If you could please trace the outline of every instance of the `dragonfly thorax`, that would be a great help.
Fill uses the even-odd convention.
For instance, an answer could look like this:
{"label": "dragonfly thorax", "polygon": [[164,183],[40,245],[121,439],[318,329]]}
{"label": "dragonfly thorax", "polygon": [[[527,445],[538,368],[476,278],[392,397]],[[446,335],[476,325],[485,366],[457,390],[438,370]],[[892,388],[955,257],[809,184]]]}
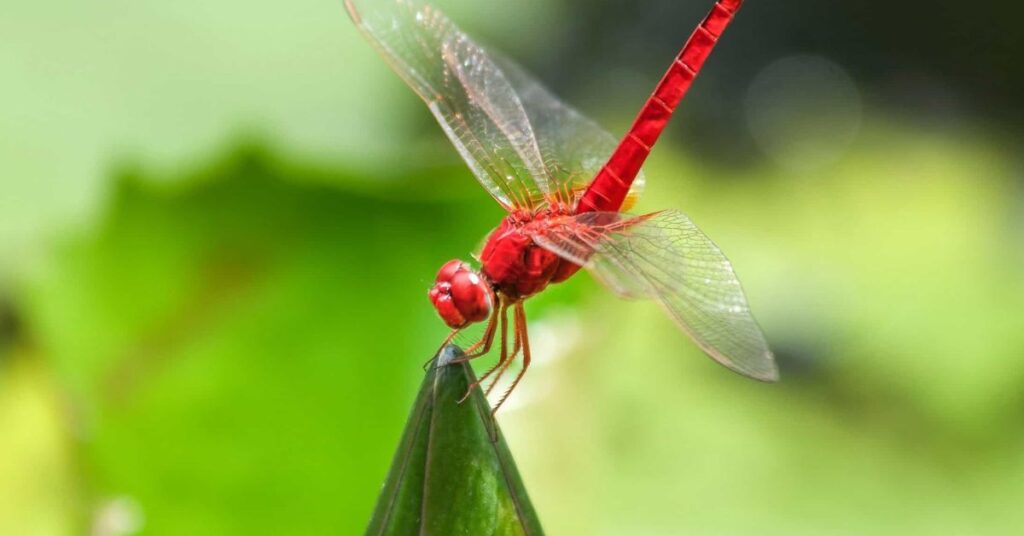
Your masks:
{"label": "dragonfly thorax", "polygon": [[530,231],[568,213],[556,207],[542,209],[536,212],[523,210],[514,211],[489,235],[480,255],[481,273],[493,286],[496,291],[514,300],[528,297],[541,291],[549,284],[564,281],[580,267],[562,259],[554,253],[536,244]]}

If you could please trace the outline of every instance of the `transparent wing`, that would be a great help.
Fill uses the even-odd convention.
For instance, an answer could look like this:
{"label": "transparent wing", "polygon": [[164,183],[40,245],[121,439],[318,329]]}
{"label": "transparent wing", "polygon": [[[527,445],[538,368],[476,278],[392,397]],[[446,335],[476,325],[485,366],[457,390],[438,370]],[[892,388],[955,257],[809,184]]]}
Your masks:
{"label": "transparent wing", "polygon": [[460,154],[489,193],[506,208],[536,206],[544,202],[559,186],[549,178],[529,119],[515,91],[503,73],[483,50],[434,7],[416,0],[345,0],[345,6],[354,22],[407,84],[425,101]]}
{"label": "transparent wing", "polygon": [[[548,175],[555,184],[557,198],[573,207],[586,188],[617,147],[617,140],[595,123],[561,101],[516,63],[500,54],[492,53],[493,59],[500,67],[515,90],[532,125]],[[632,185],[622,210],[628,210],[642,194],[645,180],[641,171]]]}
{"label": "transparent wing", "polygon": [[594,212],[560,219],[533,234],[533,239],[543,247],[575,263],[585,266],[600,280],[621,295],[633,297],[652,297],[661,302],[676,321],[706,353],[723,365],[737,372],[762,381],[775,381],[778,375],[773,356],[761,331],[751,313],[743,291],[730,263],[714,243],[683,214],[677,211],[665,211],[636,217],[616,213]]}

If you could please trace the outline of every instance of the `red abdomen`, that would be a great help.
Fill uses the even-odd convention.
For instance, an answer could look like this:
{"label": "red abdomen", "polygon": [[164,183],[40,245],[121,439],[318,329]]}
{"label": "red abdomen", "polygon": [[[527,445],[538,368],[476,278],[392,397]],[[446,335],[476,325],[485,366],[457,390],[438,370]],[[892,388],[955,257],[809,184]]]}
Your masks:
{"label": "red abdomen", "polygon": [[514,216],[510,216],[503,221],[488,238],[480,257],[482,274],[502,293],[512,298],[525,298],[542,290],[552,281],[562,281],[565,277],[554,279],[563,271],[563,262],[557,255],[536,245],[531,238],[520,232],[521,224],[515,222]]}

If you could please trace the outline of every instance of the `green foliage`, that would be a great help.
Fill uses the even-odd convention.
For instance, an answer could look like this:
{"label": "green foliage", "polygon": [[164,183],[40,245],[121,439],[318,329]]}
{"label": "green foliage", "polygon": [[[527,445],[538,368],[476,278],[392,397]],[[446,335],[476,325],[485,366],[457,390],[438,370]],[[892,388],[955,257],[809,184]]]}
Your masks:
{"label": "green foliage", "polygon": [[[145,514],[146,534],[277,534],[294,532],[354,534],[365,528],[378,487],[420,373],[421,359],[405,360],[437,345],[445,333],[425,298],[430,276],[452,252],[435,250],[434,243],[460,243],[456,251],[469,250],[489,224],[465,203],[385,202],[372,194],[338,190],[323,185],[346,177],[286,165],[251,146],[200,172],[161,183],[134,171],[122,175],[99,225],[65,242],[52,258],[52,267],[29,284],[24,301],[35,339],[68,395],[84,474],[86,517],[101,500],[114,496],[132,496]],[[426,184],[455,180],[443,169],[416,175]],[[394,177],[388,187],[403,189],[410,177]]]}
{"label": "green foliage", "polygon": [[[74,2],[5,4],[0,52],[0,310],[10,305],[15,323],[0,321],[0,535],[93,534],[92,521],[108,504],[137,504],[145,534],[359,534],[365,527],[422,375],[419,357],[446,334],[423,295],[440,262],[467,255],[500,216],[424,108],[349,25],[340,3]],[[1019,53],[985,53],[984,41],[1012,39],[1017,17],[949,10],[954,0],[899,8],[920,16],[909,32],[902,16],[876,17],[874,3],[844,0],[860,14],[828,4],[752,2],[691,93],[673,128],[652,155],[643,210],[679,207],[712,236],[732,260],[782,365],[783,382],[770,387],[751,384],[712,365],[652,304],[618,301],[582,275],[528,302],[535,361],[499,418],[548,531],[555,534],[1018,535],[1024,525],[1024,358],[1024,204],[1018,135],[956,103],[964,91],[1017,96],[1004,82],[1022,77],[993,65],[1022,65]],[[623,131],[670,55],[679,44],[678,21],[701,16],[707,5],[665,0],[680,17],[661,16],[662,30],[633,31],[651,23],[625,2],[439,3],[463,28],[522,62],[613,133]],[[851,74],[864,103],[863,127],[838,162],[808,171],[779,168],[753,148],[749,124],[757,72],[781,57],[807,51],[832,59]],[[803,147],[809,132],[793,118],[816,119],[814,133],[836,133],[835,110],[771,108],[781,134]],[[256,147],[221,156],[224,137],[240,130],[266,132],[275,149],[302,160],[283,162]],[[822,28],[825,47],[798,45],[793,28]],[[118,158],[140,159],[148,168],[113,175],[105,171]],[[787,98],[813,104],[820,87],[794,83]],[[954,26],[973,40],[963,47],[934,24]],[[903,42],[925,44],[910,53],[891,54]],[[309,165],[326,160],[338,166],[327,171]],[[1013,126],[1014,106],[998,119]]]}
{"label": "green foliage", "polygon": [[[527,303],[536,362],[499,417],[547,531],[558,534],[630,533],[843,534],[971,533],[1012,535],[1021,524],[1020,408],[1022,315],[1020,196],[1005,177],[1008,162],[988,146],[875,126],[851,155],[821,176],[793,175],[766,167],[733,172],[662,152],[652,163],[650,188],[641,209],[678,207],[689,213],[732,257],[783,367],[783,382],[769,387],[737,378],[709,362],[652,303],[619,301],[581,275]],[[358,174],[301,167],[250,146],[196,172],[158,176],[146,170],[119,174],[96,221],[63,234],[59,243],[41,250],[39,267],[7,289],[17,319],[12,356],[0,369],[0,477],[11,485],[0,486],[0,534],[80,534],[99,508],[115,497],[129,497],[142,511],[145,534],[360,533],[365,527],[422,375],[420,357],[446,334],[424,296],[439,264],[470,252],[501,214],[456,161],[448,168]]]}
{"label": "green foliage", "polygon": [[466,403],[458,403],[475,379],[472,369],[466,364],[446,364],[465,354],[450,345],[440,355],[441,366],[429,366],[368,530],[368,535],[510,535],[541,535],[542,531],[505,441],[490,414],[490,408],[479,387],[475,387]]}

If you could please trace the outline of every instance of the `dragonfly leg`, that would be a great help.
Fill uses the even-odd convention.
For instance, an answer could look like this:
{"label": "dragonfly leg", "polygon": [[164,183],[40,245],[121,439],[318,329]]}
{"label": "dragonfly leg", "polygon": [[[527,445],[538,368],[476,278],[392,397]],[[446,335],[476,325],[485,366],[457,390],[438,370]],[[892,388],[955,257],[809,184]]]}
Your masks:
{"label": "dragonfly leg", "polygon": [[482,356],[486,354],[490,351],[495,335],[498,322],[499,316],[505,314],[507,307],[503,299],[501,305],[495,308],[490,317],[483,336],[481,339],[466,349],[464,357],[454,360],[453,363],[462,363]]}
{"label": "dragonfly leg", "polygon": [[[502,365],[496,376],[491,381],[485,391],[485,396],[489,396],[489,395],[517,355],[520,351],[522,346],[522,342],[518,325],[515,315],[515,310],[513,310],[513,324],[514,342],[512,352],[509,357]],[[482,376],[481,381],[484,379]]]}
{"label": "dragonfly leg", "polygon": [[[519,330],[515,329],[514,323],[512,329],[513,337],[512,352],[507,359],[501,361],[481,376],[476,382],[477,385],[481,384],[486,379],[497,371],[498,375],[494,377],[483,391],[483,396],[486,397],[495,386],[512,363],[522,347],[522,341],[519,336]],[[515,317],[513,312],[513,323]]]}
{"label": "dragonfly leg", "polygon": [[451,363],[458,364],[464,363],[487,354],[491,349],[496,332],[499,318],[504,317],[507,307],[503,302],[501,306],[497,307],[491,315],[484,333],[481,339],[467,348],[464,356],[457,359],[452,360]]}
{"label": "dragonfly leg", "polygon": [[514,311],[515,325],[515,329],[522,342],[523,362],[522,368],[511,385],[499,401],[494,407],[491,412],[492,418],[509,396],[521,380],[529,366],[531,359],[526,321],[525,311],[522,302],[517,303]]}
{"label": "dragonfly leg", "polygon": [[508,323],[506,314],[508,306],[503,302],[501,309],[500,322],[501,339],[500,344],[500,355],[497,364],[486,372],[478,379],[470,385],[465,394],[458,402],[462,403],[469,397],[475,388],[479,386],[482,382],[496,370],[509,360],[507,344]]}
{"label": "dragonfly leg", "polygon": [[431,358],[426,361],[423,366],[423,368],[425,371],[446,346],[448,346],[454,338],[462,329],[454,329],[444,340],[438,349]]}

